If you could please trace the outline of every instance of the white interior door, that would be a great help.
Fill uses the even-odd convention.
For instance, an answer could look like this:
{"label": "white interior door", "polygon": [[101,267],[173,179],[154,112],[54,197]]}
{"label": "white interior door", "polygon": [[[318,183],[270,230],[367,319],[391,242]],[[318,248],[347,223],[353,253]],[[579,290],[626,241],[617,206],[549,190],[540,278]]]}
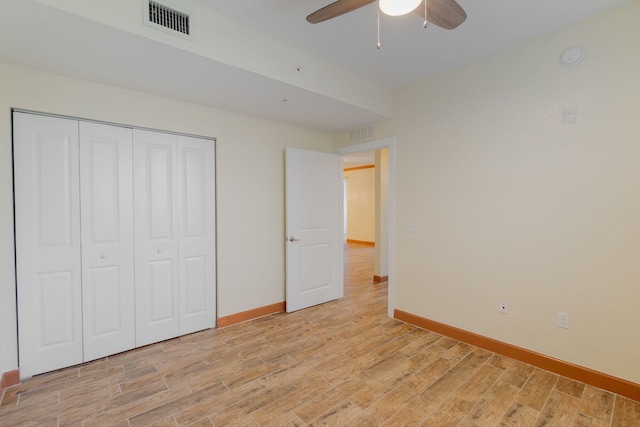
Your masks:
{"label": "white interior door", "polygon": [[338,155],[291,148],[287,148],[286,157],[286,311],[290,312],[326,302],[342,297],[343,291],[342,198],[341,188],[342,184],[340,169],[341,161]]}
{"label": "white interior door", "polygon": [[215,327],[215,201],[214,150],[213,141],[178,135],[178,171],[179,229],[178,251],[179,255],[180,311],[180,335]]}
{"label": "white interior door", "polygon": [[136,345],[140,346],[179,336],[178,246],[177,159],[177,136],[168,134],[134,129],[134,219],[135,223]]}
{"label": "white interior door", "polygon": [[80,246],[78,140],[78,121],[19,113],[14,113],[14,145],[16,250],[20,375],[26,377],[83,362]]}
{"label": "white interior door", "polygon": [[83,315],[84,361],[88,361],[127,350],[135,347],[135,309],[133,233],[132,144],[132,129],[84,122],[80,122],[80,167]]}

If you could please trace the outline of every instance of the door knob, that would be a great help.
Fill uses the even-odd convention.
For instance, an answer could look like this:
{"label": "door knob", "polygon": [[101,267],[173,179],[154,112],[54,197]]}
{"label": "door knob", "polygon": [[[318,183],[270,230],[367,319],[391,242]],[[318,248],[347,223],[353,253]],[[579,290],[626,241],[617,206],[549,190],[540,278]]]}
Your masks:
{"label": "door knob", "polygon": [[288,239],[289,242],[296,242],[301,240],[302,239],[297,239],[292,236],[291,235]]}

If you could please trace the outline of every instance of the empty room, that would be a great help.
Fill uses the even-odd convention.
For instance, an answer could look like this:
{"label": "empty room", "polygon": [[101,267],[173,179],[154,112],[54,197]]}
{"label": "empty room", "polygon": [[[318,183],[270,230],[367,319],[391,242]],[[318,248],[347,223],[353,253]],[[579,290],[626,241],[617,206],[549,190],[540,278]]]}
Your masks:
{"label": "empty room", "polygon": [[[0,15],[0,426],[519,426],[640,426],[640,420],[640,177],[640,0],[485,1],[457,0],[3,0]],[[348,221],[345,209],[366,175],[366,213]]]}

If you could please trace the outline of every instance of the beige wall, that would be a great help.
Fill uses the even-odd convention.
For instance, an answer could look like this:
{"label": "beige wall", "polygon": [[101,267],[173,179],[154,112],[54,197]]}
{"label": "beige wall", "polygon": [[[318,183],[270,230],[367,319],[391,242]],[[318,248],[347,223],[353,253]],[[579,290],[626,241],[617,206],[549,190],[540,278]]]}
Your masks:
{"label": "beige wall", "polygon": [[217,137],[218,283],[218,315],[223,316],[278,302],[284,301],[284,148],[288,146],[326,151],[331,149],[331,136],[318,132],[117,88],[70,79],[55,75],[0,63],[0,374],[17,368],[17,353],[13,243],[13,209],[11,155],[11,107],[213,137]]}
{"label": "beige wall", "polygon": [[[408,87],[398,92],[393,124],[385,123],[375,130],[378,138],[385,132],[397,136],[397,269],[396,296],[398,309],[639,383],[640,342],[637,338],[640,322],[640,28],[640,1],[490,58]],[[563,50],[576,44],[586,49],[586,59],[577,68],[561,68],[557,60]],[[562,125],[563,109],[577,107],[577,124]],[[570,329],[560,329],[555,325],[557,311],[570,313]],[[497,307],[501,298],[510,301],[510,314],[499,314]],[[417,221],[417,234],[405,232],[409,219]],[[343,135],[334,138],[337,146],[344,145]]]}
{"label": "beige wall", "polygon": [[345,171],[344,176],[348,181],[348,207],[347,212],[348,216],[347,235],[347,239],[369,242],[375,242],[375,214],[376,210],[375,201],[375,168],[368,168]]}

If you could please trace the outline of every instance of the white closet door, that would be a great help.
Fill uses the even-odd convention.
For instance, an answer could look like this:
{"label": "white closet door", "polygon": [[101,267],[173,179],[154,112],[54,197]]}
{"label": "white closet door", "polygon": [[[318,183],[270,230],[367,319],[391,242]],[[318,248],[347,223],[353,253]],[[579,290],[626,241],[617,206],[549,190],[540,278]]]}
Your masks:
{"label": "white closet door", "polygon": [[83,362],[82,334],[79,199],[78,158],[78,121],[34,115],[14,113],[14,142],[16,233],[16,247],[20,372],[23,378]]}
{"label": "white closet door", "polygon": [[132,129],[84,122],[80,122],[80,167],[83,315],[84,360],[88,361],[127,350],[135,347],[135,310],[133,232]]}
{"label": "white closet door", "polygon": [[178,177],[179,205],[179,244],[180,322],[180,335],[186,334],[215,326],[215,204],[214,147],[212,141],[182,136],[178,136],[178,150],[179,173]]}
{"label": "white closet door", "polygon": [[141,130],[134,130],[134,194],[136,313],[136,345],[140,346],[178,336],[179,332],[178,252],[177,136]]}

